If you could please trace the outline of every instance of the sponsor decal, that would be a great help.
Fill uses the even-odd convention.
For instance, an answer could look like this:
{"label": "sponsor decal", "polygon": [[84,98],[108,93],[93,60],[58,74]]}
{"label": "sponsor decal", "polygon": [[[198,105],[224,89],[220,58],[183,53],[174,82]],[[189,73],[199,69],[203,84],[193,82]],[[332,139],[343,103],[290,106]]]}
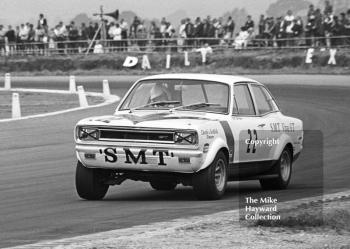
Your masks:
{"label": "sponsor decal", "polygon": [[205,136],[207,140],[208,139],[213,139],[215,136],[216,135],[218,134],[218,130],[215,128],[213,129],[209,129],[201,130],[200,133],[201,136]]}
{"label": "sponsor decal", "polygon": [[270,123],[270,127],[272,132],[295,132],[295,127],[294,123]]}
{"label": "sponsor decal", "polygon": [[[147,149],[141,149],[137,152],[139,153],[134,153],[128,148],[123,148],[125,159],[124,163],[129,164],[144,164],[142,165],[148,164],[147,160],[147,156],[146,153]],[[99,152],[100,154],[104,155],[104,161],[110,163],[114,163],[118,162],[119,158],[117,154],[117,150],[118,149],[109,147],[110,148],[105,148],[104,150],[100,149]],[[174,157],[174,154],[166,150],[155,149],[151,151],[153,156],[158,156],[158,160],[157,164],[160,166],[164,166],[168,165],[165,162],[165,157]]]}

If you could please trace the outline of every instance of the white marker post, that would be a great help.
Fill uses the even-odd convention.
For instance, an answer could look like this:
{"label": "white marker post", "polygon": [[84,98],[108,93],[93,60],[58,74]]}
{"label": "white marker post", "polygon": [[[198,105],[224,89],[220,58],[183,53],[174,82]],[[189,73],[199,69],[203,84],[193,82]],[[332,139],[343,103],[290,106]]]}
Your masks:
{"label": "white marker post", "polygon": [[11,89],[11,77],[10,73],[6,73],[5,75],[4,82],[4,89],[8,90]]}
{"label": "white marker post", "polygon": [[12,117],[13,119],[20,118],[21,116],[21,110],[20,105],[19,94],[17,93],[13,93],[12,96]]}
{"label": "white marker post", "polygon": [[171,56],[172,55],[168,54],[166,56],[166,69],[170,69]]}
{"label": "white marker post", "polygon": [[105,98],[107,98],[111,95],[110,90],[109,83],[107,79],[106,79],[104,80],[103,81],[103,94]]}
{"label": "white marker post", "polygon": [[184,53],[184,65],[186,66],[190,66],[190,62],[188,58],[188,53],[186,50]]}
{"label": "white marker post", "polygon": [[76,91],[76,85],[75,76],[73,75],[72,74],[69,78],[69,90],[71,93],[75,93]]}
{"label": "white marker post", "polygon": [[87,100],[83,86],[79,86],[77,87],[78,91],[78,94],[80,107],[88,107],[88,103]]}

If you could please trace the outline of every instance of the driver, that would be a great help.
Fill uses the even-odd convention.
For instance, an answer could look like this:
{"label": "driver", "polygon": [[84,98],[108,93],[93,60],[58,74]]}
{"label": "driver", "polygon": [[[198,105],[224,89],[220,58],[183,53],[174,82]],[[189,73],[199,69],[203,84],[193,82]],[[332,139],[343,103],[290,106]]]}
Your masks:
{"label": "driver", "polygon": [[168,91],[164,86],[157,84],[153,86],[150,92],[150,99],[151,103],[156,102],[165,101],[169,101],[170,99],[170,95]]}

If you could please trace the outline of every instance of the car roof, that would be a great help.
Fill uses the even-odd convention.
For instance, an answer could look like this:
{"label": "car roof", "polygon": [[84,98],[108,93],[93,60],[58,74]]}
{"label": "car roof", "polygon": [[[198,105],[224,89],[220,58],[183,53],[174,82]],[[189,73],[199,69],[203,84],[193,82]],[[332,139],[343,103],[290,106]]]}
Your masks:
{"label": "car roof", "polygon": [[252,79],[244,77],[238,76],[227,75],[211,74],[202,74],[198,73],[198,74],[177,73],[175,74],[162,74],[145,77],[140,80],[145,80],[166,79],[180,79],[197,80],[212,81],[224,83],[229,84],[233,84],[243,82],[249,82],[260,83]]}

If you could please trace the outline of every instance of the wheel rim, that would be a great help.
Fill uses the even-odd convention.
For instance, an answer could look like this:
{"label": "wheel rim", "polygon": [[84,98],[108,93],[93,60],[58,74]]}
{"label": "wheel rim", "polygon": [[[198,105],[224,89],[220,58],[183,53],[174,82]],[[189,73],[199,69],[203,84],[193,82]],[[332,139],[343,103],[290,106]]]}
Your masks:
{"label": "wheel rim", "polygon": [[289,154],[287,151],[285,151],[282,153],[280,165],[281,165],[281,177],[285,182],[289,180],[291,169],[291,162]]}
{"label": "wheel rim", "polygon": [[215,183],[217,190],[221,191],[223,190],[225,186],[226,174],[225,162],[221,159],[219,159],[216,164],[215,169]]}

